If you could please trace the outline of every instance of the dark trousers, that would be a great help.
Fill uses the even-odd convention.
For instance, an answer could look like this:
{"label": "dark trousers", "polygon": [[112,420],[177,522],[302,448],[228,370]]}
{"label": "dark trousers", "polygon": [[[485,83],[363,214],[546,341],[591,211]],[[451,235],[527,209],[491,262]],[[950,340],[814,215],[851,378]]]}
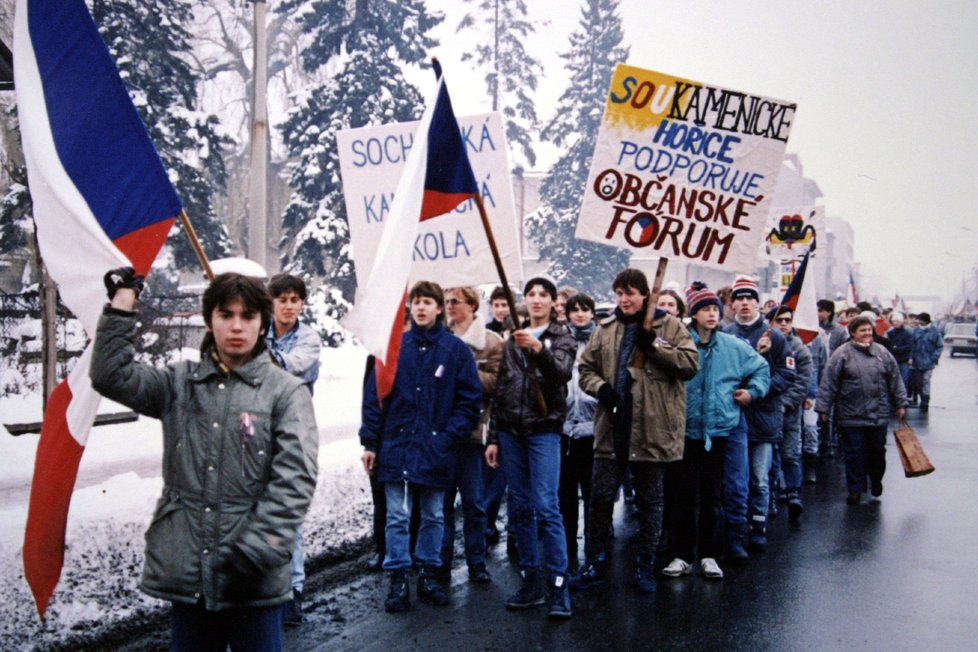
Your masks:
{"label": "dark trousers", "polygon": [[685,439],[683,460],[667,465],[665,488],[666,517],[672,555],[689,562],[695,561],[697,549],[699,558],[718,558],[721,552],[722,522],[721,513],[724,483],[724,465],[727,441],[725,437],[711,439],[711,450],[707,452],[703,440]]}
{"label": "dark trousers", "polygon": [[625,476],[626,469],[630,469],[634,481],[635,503],[638,509],[639,526],[638,541],[639,554],[646,557],[653,557],[661,535],[664,504],[663,495],[663,482],[666,464],[655,462],[639,462],[621,463],[613,459],[595,458],[593,465],[591,496],[588,515],[589,519],[586,535],[586,554],[590,560],[599,553],[608,553],[611,549],[611,532],[615,495]]}
{"label": "dark trousers", "polygon": [[871,482],[880,482],[886,470],[885,447],[887,429],[885,425],[877,427],[841,427],[844,436],[846,477],[848,491],[854,493],[864,493],[867,489],[867,476]]}
{"label": "dark trousers", "polygon": [[561,465],[559,489],[559,502],[566,536],[568,558],[574,562],[578,557],[578,546],[577,541],[579,514],[578,490],[584,501],[584,527],[586,533],[589,521],[588,508],[591,490],[594,436],[573,439],[565,436],[561,440]]}
{"label": "dark trousers", "polygon": [[258,607],[211,611],[205,609],[202,603],[191,605],[172,603],[171,616],[171,652],[225,652],[230,645],[231,652],[280,652],[283,648],[283,605],[272,607]]}

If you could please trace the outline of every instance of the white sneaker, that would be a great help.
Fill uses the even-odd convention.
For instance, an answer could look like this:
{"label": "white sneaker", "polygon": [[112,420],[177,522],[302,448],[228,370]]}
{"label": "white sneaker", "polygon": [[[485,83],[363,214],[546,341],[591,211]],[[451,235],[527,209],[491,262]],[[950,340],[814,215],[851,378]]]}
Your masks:
{"label": "white sneaker", "polygon": [[690,574],[692,570],[692,566],[680,558],[675,558],[660,572],[664,575],[670,577],[678,577]]}
{"label": "white sneaker", "polygon": [[701,571],[703,576],[709,579],[713,579],[718,580],[723,579],[723,573],[719,566],[714,558],[703,558],[701,561]]}

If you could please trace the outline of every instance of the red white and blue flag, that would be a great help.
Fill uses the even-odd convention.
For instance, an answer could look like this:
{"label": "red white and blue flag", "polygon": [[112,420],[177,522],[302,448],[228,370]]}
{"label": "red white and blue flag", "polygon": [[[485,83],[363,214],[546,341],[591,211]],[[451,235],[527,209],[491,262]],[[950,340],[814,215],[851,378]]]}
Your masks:
{"label": "red white and blue flag", "polygon": [[464,201],[478,196],[478,187],[465,149],[440,67],[435,60],[435,70],[438,78],[433,101],[429,101],[419,125],[382,232],[379,246],[365,287],[358,287],[354,306],[343,321],[344,325],[355,334],[366,349],[375,356],[378,396],[381,400],[389,394],[393,386],[402,334],[406,294],[405,290],[411,268],[414,244],[419,222],[448,213]]}
{"label": "red white and blue flag", "polygon": [[[39,248],[49,272],[58,285],[62,300],[81,322],[88,335],[93,337],[105,298],[102,277],[108,269],[131,264],[140,274],[147,274],[182,206],[114,63],[83,0],[17,0],[14,35],[14,69],[19,119]],[[67,514],[79,464],[100,399],[89,383],[90,345],[65,380],[57,386],[48,402],[37,451],[23,551],[25,574],[42,618],[62,571]]]}
{"label": "red white and blue flag", "polygon": [[808,344],[820,333],[817,308],[817,300],[813,282],[806,275],[811,253],[810,251],[805,254],[792,279],[780,304],[790,308],[793,312],[793,326],[804,343]]}
{"label": "red white and blue flag", "polygon": [[857,289],[854,277],[852,272],[850,269],[849,275],[847,293],[847,303],[851,306],[856,306],[859,300]]}

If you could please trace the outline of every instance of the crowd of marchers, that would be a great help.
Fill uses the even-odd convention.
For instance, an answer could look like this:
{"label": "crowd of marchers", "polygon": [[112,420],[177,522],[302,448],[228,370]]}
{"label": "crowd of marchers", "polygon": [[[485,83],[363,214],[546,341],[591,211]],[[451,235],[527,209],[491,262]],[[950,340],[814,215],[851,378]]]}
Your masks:
{"label": "crowd of marchers", "polygon": [[[574,591],[599,591],[607,584],[614,537],[613,509],[620,499],[639,524],[632,542],[632,589],[653,594],[658,581],[698,573],[707,580],[723,580],[725,564],[744,564],[767,548],[769,523],[781,509],[792,523],[803,517],[802,484],[817,482],[815,467],[837,453],[844,458],[849,505],[857,506],[868,491],[877,500],[883,493],[886,426],[910,406],[928,411],[931,374],[940,357],[944,340],[928,314],[906,316],[860,304],[837,313],[833,301],[818,301],[819,330],[799,336],[791,308],[771,302],[762,306],[757,281],[742,274],[716,292],[696,281],[682,293],[668,289],[653,295],[643,271],[625,268],[613,279],[614,309],[598,317],[594,299],[539,275],[526,282],[516,316],[512,297],[501,287],[491,293],[488,324],[481,316],[479,292],[466,286],[444,290],[433,282],[418,282],[409,292],[397,372],[389,396],[378,395],[376,371],[369,360],[365,376],[360,435],[364,465],[373,485],[376,553],[370,568],[389,572],[388,612],[405,612],[412,605],[410,578],[416,573],[416,600],[436,605],[448,605],[455,538],[455,503],[461,501],[464,551],[469,583],[492,582],[486,549],[499,541],[500,502],[505,500],[507,555],[520,569],[522,582],[504,606],[514,611],[544,605],[549,619],[570,618]],[[583,522],[583,552],[578,545],[579,522]]]}
{"label": "crowd of marchers", "polygon": [[[682,578],[696,570],[708,581],[723,580],[723,564],[741,564],[765,550],[770,519],[783,507],[792,522],[803,518],[802,483],[815,481],[814,465],[838,450],[844,456],[849,505],[858,506],[867,490],[878,500],[883,491],[887,423],[911,404],[928,411],[931,374],[941,355],[943,339],[928,315],[879,314],[866,304],[836,314],[833,302],[819,301],[820,330],[806,343],[793,328],[794,313],[784,305],[762,310],[757,282],[743,275],[716,292],[696,281],[682,294],[670,289],[653,295],[643,271],[625,268],[612,280],[615,307],[599,317],[593,298],[539,275],[526,282],[518,312],[511,294],[498,287],[489,298],[492,320],[483,321],[477,290],[418,281],[408,293],[396,374],[380,391],[381,366],[369,358],[364,376],[360,440],[374,500],[375,569],[389,572],[388,613],[410,609],[412,575],[418,601],[448,605],[455,537],[455,502],[460,498],[467,579],[476,585],[492,582],[486,550],[502,538],[497,526],[504,500],[507,553],[521,571],[521,586],[504,604],[513,611],[544,605],[550,619],[570,619],[572,591],[600,591],[607,581],[614,534],[613,510],[620,499],[637,520],[631,584],[637,593],[652,594],[660,578]],[[137,359],[138,297],[144,281],[129,267],[106,273],[107,303],[95,338],[90,380],[97,391],[163,423],[163,491],[147,532],[142,591],[171,602],[171,650],[282,650],[284,625],[301,624],[304,569],[301,525],[316,483],[318,434],[310,398],[319,367],[320,338],[300,320],[307,291],[301,279],[282,273],[267,282],[232,272],[216,276],[203,295],[202,313],[207,328],[199,359],[156,368]],[[582,520],[584,547],[577,546]]]}

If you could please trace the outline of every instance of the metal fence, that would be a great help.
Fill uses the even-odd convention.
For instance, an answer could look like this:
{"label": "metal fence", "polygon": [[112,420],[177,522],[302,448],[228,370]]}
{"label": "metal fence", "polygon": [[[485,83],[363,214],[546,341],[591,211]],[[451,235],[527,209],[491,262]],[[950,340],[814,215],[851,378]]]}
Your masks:
{"label": "metal fence", "polygon": [[[42,388],[42,356],[41,301],[37,290],[16,294],[0,293],[0,396],[40,392]],[[200,294],[184,294],[165,296],[151,296],[147,294],[140,298],[139,319],[139,334],[136,347],[140,360],[158,365],[185,358],[185,349],[198,349],[205,329],[200,312]],[[59,300],[57,308],[56,342],[57,350],[57,374],[59,379],[64,378],[83,351],[88,340],[80,324]]]}

